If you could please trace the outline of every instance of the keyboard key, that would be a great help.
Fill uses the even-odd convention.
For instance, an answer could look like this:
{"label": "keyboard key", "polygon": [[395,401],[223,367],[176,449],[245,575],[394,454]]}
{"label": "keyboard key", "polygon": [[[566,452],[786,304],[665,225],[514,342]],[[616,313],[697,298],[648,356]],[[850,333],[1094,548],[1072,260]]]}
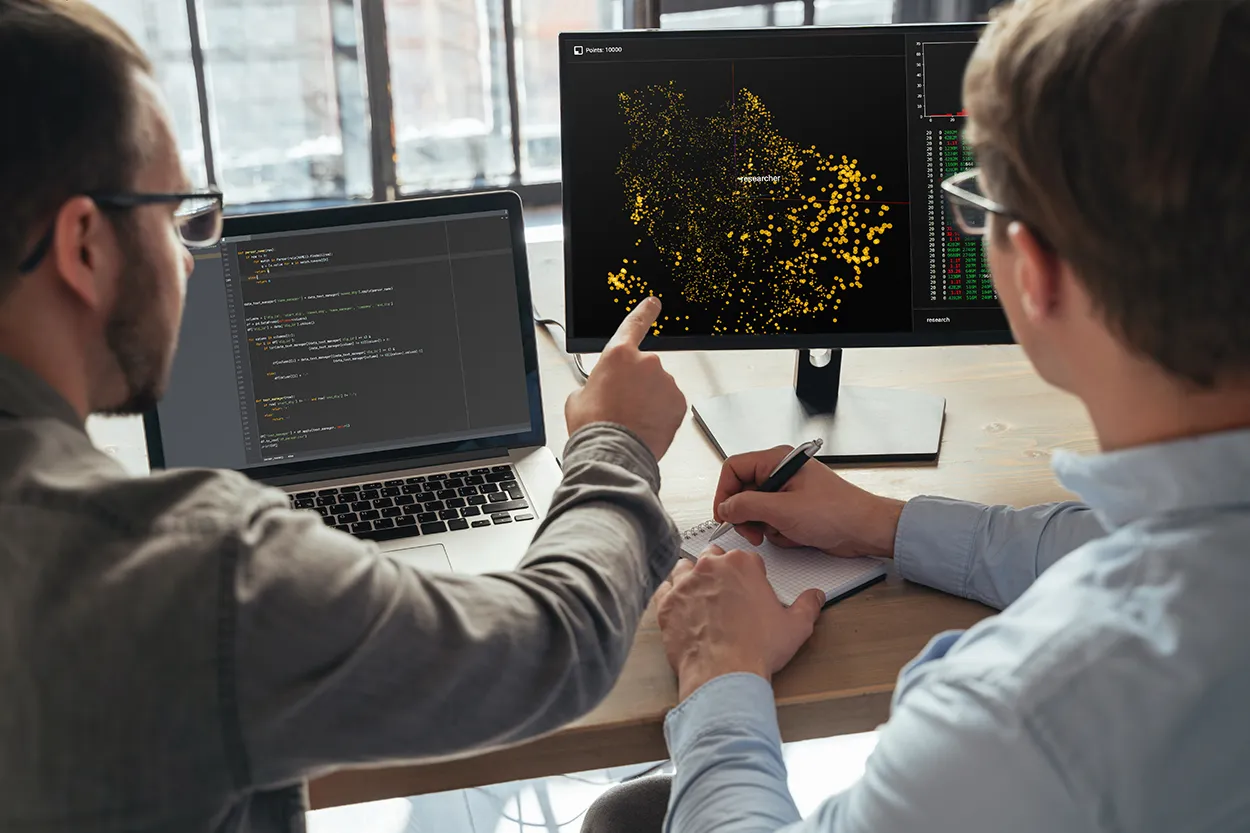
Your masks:
{"label": "keyboard key", "polygon": [[486,482],[484,477],[475,474],[464,479],[465,485],[474,486],[480,485]]}
{"label": "keyboard key", "polygon": [[326,496],[335,495],[339,493],[339,489],[335,487],[331,487],[318,490],[316,494],[319,496]]}
{"label": "keyboard key", "polygon": [[367,490],[372,489],[376,490],[382,488],[382,482],[371,482],[369,483],[362,484],[361,488]]}
{"label": "keyboard key", "polygon": [[391,507],[395,505],[394,500],[388,497],[384,497],[372,501],[373,508],[381,509]]}
{"label": "keyboard key", "polygon": [[447,531],[446,523],[441,522],[421,523],[420,530],[423,535],[428,535],[442,533]]}
{"label": "keyboard key", "polygon": [[517,487],[520,485],[514,480],[506,480],[499,483],[501,489],[506,491]]}
{"label": "keyboard key", "polygon": [[469,529],[469,522],[464,520],[450,520],[447,525],[449,530],[454,531]]}
{"label": "keyboard key", "polygon": [[370,501],[357,501],[350,504],[350,509],[354,512],[364,511],[372,508]]}
{"label": "keyboard key", "polygon": [[374,528],[379,530],[382,529],[391,529],[395,527],[395,521],[389,518],[383,518],[374,522]]}
{"label": "keyboard key", "polygon": [[510,471],[505,473],[499,472],[494,472],[484,476],[487,483],[498,483],[515,479],[515,477]]}
{"label": "keyboard key", "polygon": [[479,493],[486,494],[499,492],[499,486],[495,483],[487,483],[479,486]]}
{"label": "keyboard key", "polygon": [[524,494],[519,487],[514,487],[506,490],[511,499],[519,500],[524,498]]}
{"label": "keyboard key", "polygon": [[358,499],[360,490],[358,487],[352,486],[350,487],[343,487],[340,491],[340,498],[344,501],[352,501]]}
{"label": "keyboard key", "polygon": [[416,515],[417,522],[424,525],[425,524],[435,522],[438,520],[438,516],[436,512],[424,512]]}
{"label": "keyboard key", "polygon": [[512,470],[511,465],[498,465],[491,467],[491,472],[511,472]]}
{"label": "keyboard key", "polygon": [[382,497],[394,497],[401,494],[401,489],[398,487],[388,487],[381,490]]}
{"label": "keyboard key", "polygon": [[360,521],[359,516],[355,513],[346,513],[337,516],[336,519],[338,525],[350,525]]}
{"label": "keyboard key", "polygon": [[370,521],[375,520],[381,517],[380,511],[370,509],[359,513],[360,521]]}
{"label": "keyboard key", "polygon": [[405,485],[401,490],[404,495],[414,495],[422,493],[424,490],[421,484]]}
{"label": "keyboard key", "polygon": [[478,494],[477,486],[469,485],[461,487],[457,491],[460,496],[465,497]]}
{"label": "keyboard key", "polygon": [[453,489],[444,489],[437,492],[436,497],[440,500],[444,500],[456,497],[458,493]]}
{"label": "keyboard key", "polygon": [[465,470],[460,470],[451,472],[449,476],[455,478],[462,478],[468,476],[469,472]]}
{"label": "keyboard key", "polygon": [[481,514],[481,509],[476,506],[469,506],[462,509],[460,514],[464,517],[477,516]]}
{"label": "keyboard key", "polygon": [[351,534],[351,524],[336,524],[334,527],[335,529]]}
{"label": "keyboard key", "polygon": [[448,499],[445,505],[449,508],[462,508],[466,506],[466,502],[464,498],[457,498]]}
{"label": "keyboard key", "polygon": [[329,526],[335,526],[336,522],[336,518],[332,515],[324,515],[322,519],[325,524]]}
{"label": "keyboard key", "polygon": [[487,508],[492,512],[511,511],[530,508],[528,504],[525,500],[512,500],[499,503],[492,503]]}
{"label": "keyboard key", "polygon": [[326,506],[317,506],[316,511],[323,517],[328,517],[332,515],[330,507]]}
{"label": "keyboard key", "polygon": [[423,512],[423,507],[419,504],[412,504],[414,505],[405,506],[403,509],[405,515],[416,515]]}
{"label": "keyboard key", "polygon": [[417,522],[415,518],[411,516],[405,515],[395,519],[395,522],[398,527],[413,527],[415,533],[415,527]]}
{"label": "keyboard key", "polygon": [[480,495],[475,495],[467,498],[466,500],[469,506],[480,506],[487,503],[487,497]]}
{"label": "keyboard key", "polygon": [[493,492],[488,495],[488,499],[490,503],[505,502],[509,500],[509,496],[504,492]]}
{"label": "keyboard key", "polygon": [[438,514],[440,520],[450,520],[459,518],[460,514],[458,509],[443,509]]}
{"label": "keyboard key", "polygon": [[372,531],[372,523],[368,521],[361,521],[363,522],[356,523],[351,526],[351,532],[354,534],[358,534]]}
{"label": "keyboard key", "polygon": [[315,507],[315,500],[311,498],[302,498],[304,499],[297,498],[293,503],[294,508],[299,509],[310,509]]}
{"label": "keyboard key", "polygon": [[402,486],[405,482],[401,479],[393,479],[385,481],[383,485],[386,487],[395,487]]}
{"label": "keyboard key", "polygon": [[520,522],[533,520],[534,516],[529,514],[518,514],[513,517],[516,521]]}
{"label": "keyboard key", "polygon": [[315,500],[316,506],[330,506],[335,504],[339,499],[338,494],[332,495],[318,496]]}
{"label": "keyboard key", "polygon": [[492,520],[506,519],[510,518],[510,514],[506,512],[496,512],[491,515]]}
{"label": "keyboard key", "polygon": [[489,473],[490,471],[489,467],[471,469],[470,474],[473,475],[483,475]]}
{"label": "keyboard key", "polygon": [[446,480],[444,484],[447,489],[456,489],[462,487],[464,483],[463,479],[459,477],[453,477]]}
{"label": "keyboard key", "polygon": [[426,478],[423,476],[415,476],[407,478],[404,482],[407,484],[419,484],[424,482]]}
{"label": "keyboard key", "polygon": [[297,499],[312,499],[316,497],[316,492],[310,491],[305,491],[294,494]]}
{"label": "keyboard key", "polygon": [[366,489],[361,491],[360,496],[360,500],[372,500],[380,497],[380,492],[376,489]]}
{"label": "keyboard key", "polygon": [[424,510],[428,512],[436,512],[445,508],[444,502],[436,500],[434,501],[427,501],[422,504]]}
{"label": "keyboard key", "polygon": [[403,515],[403,511],[402,507],[388,507],[380,510],[383,518],[395,518]]}
{"label": "keyboard key", "polygon": [[351,511],[350,506],[344,502],[331,507],[331,513],[335,515],[340,515]]}
{"label": "keyboard key", "polygon": [[477,520],[472,522],[472,527],[476,528],[483,527],[487,527],[491,525],[491,520],[482,519],[484,520]]}
{"label": "keyboard key", "polygon": [[499,517],[493,517],[492,522],[497,525],[512,523],[512,520],[510,516],[505,514]]}
{"label": "keyboard key", "polygon": [[402,495],[394,499],[395,506],[407,506],[415,504],[415,498],[410,495]]}

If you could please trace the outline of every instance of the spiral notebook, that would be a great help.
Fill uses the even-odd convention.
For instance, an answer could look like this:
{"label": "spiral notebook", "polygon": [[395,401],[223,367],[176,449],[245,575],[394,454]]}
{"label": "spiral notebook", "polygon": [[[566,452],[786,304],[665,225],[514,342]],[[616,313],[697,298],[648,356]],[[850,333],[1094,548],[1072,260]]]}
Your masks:
{"label": "spiral notebook", "polygon": [[[829,602],[835,601],[885,577],[887,572],[884,562],[870,557],[848,558],[834,557],[810,547],[787,548],[776,546],[765,540],[757,547],[731,529],[714,542],[725,551],[737,549],[757,552],[763,559],[768,579],[782,603],[788,607],[805,591],[814,587],[822,590]],[[682,551],[688,557],[695,560],[709,545],[709,539],[719,524],[712,519],[682,533]]]}

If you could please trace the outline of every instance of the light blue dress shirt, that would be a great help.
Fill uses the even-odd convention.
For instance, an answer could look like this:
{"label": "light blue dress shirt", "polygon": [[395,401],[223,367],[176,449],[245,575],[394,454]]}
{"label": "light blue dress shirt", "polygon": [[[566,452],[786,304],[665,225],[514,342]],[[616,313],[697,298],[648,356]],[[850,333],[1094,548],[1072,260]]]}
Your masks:
{"label": "light blue dress shirt", "polygon": [[933,498],[915,498],[903,511],[896,541],[897,568],[905,578],[1005,610],[966,631],[941,633],[900,674],[889,719],[860,781],[802,821],[788,792],[771,687],[753,674],[733,674],[706,683],[667,717],[666,734],[676,769],[666,833],[762,833],[783,830],[789,833],[1028,833],[1250,831],[1250,431],[1236,431],[1088,457],[1058,454],[1053,465],[1062,483],[1085,501],[1018,510]]}

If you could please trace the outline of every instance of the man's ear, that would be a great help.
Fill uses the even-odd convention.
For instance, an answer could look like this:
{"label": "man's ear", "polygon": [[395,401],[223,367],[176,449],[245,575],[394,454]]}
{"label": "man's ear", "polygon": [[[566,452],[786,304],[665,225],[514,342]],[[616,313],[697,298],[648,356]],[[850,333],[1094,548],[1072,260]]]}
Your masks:
{"label": "man's ear", "polygon": [[1005,231],[1008,239],[1017,255],[1010,279],[1014,282],[1021,310],[1031,323],[1038,323],[1054,314],[1061,303],[1061,285],[1062,263],[1055,253],[1048,247],[1042,244],[1035,234],[1023,223],[1012,220]]}
{"label": "man's ear", "polygon": [[115,229],[104,213],[88,196],[76,196],[62,205],[55,218],[55,235],[51,255],[63,284],[89,308],[99,311],[111,303],[117,271],[120,265],[120,254]]}

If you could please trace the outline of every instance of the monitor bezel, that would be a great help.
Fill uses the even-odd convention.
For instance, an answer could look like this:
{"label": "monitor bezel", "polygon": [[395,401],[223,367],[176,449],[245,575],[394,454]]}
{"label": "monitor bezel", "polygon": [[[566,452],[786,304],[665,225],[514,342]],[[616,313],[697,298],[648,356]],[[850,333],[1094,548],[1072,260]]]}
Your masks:
{"label": "monitor bezel", "polygon": [[[806,349],[1009,344],[1015,341],[1007,327],[1001,330],[975,331],[938,330],[886,333],[800,334],[749,335],[649,336],[642,342],[645,350],[661,351],[764,349]],[[765,31],[745,29],[646,30],[567,32],[559,34],[560,101],[562,122],[570,105],[564,87],[574,39],[583,45],[590,41],[661,40],[697,37],[718,38],[750,37],[809,38],[835,33],[844,36],[849,33],[868,35],[926,33],[976,34],[984,30],[984,22],[811,26],[769,29]],[[571,219],[575,210],[575,200],[565,182],[562,195],[564,268],[567,347],[570,353],[594,353],[603,349],[611,336],[583,336],[576,331],[573,292]],[[570,170],[571,142],[562,141],[561,156],[564,170]]]}
{"label": "monitor bezel", "polygon": [[[223,238],[262,234],[499,211],[507,211],[511,236],[529,414],[531,429],[525,432],[427,445],[416,445],[380,451],[238,469],[253,480],[270,483],[323,480],[384,470],[400,470],[430,464],[432,458],[466,458],[511,449],[546,445],[546,438],[521,199],[514,191],[497,191],[466,195],[431,197],[338,207],[232,216],[226,217]],[[165,459],[158,407],[143,416],[151,469],[165,469]]]}

